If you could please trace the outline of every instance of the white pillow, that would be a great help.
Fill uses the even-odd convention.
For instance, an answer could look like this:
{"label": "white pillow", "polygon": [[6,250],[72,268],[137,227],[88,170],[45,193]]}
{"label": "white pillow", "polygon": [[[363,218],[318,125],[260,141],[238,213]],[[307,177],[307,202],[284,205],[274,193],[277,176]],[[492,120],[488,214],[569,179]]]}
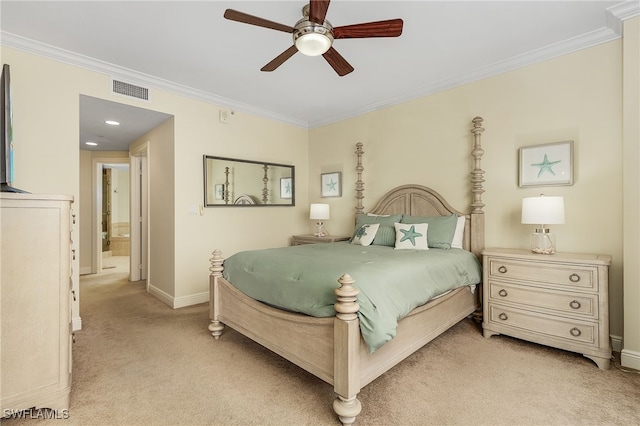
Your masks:
{"label": "white pillow", "polygon": [[428,224],[426,223],[411,224],[399,223],[395,223],[396,238],[395,243],[395,249],[405,249],[428,250],[427,235]]}
{"label": "white pillow", "polygon": [[358,230],[355,234],[353,238],[351,243],[356,245],[369,246],[373,241],[379,228],[380,224],[378,222],[373,224],[363,224]]}
{"label": "white pillow", "polygon": [[465,228],[466,216],[458,216],[456,227],[453,238],[451,244],[451,248],[456,248],[463,249],[464,226]]}

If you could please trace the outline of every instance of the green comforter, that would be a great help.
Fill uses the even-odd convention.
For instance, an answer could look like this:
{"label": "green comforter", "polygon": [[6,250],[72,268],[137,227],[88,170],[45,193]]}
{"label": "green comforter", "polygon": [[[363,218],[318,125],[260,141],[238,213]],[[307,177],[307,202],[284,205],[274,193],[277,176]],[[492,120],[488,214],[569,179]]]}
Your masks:
{"label": "green comforter", "polygon": [[337,242],[238,252],[225,260],[223,276],[238,289],[255,300],[284,309],[317,317],[329,317],[335,315],[334,305],[336,297],[334,291],[338,286],[337,279],[346,272],[354,278],[356,287],[360,290],[358,297],[360,326],[363,337],[372,353],[395,336],[398,322],[412,310],[437,296],[455,288],[476,284],[481,281],[481,267],[476,257],[471,253],[462,249],[398,250],[384,246],[367,246],[353,245],[347,242]]}

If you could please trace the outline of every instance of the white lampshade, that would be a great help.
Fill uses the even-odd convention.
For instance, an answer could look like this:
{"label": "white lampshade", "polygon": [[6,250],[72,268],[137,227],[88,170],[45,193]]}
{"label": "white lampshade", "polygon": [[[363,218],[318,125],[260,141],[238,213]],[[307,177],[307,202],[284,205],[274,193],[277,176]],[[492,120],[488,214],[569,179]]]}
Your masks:
{"label": "white lampshade", "polygon": [[295,39],[295,45],[298,50],[305,55],[310,56],[318,56],[324,54],[331,46],[332,40],[323,34],[312,32],[301,35]]}
{"label": "white lampshade", "polygon": [[542,196],[524,198],[522,202],[522,209],[521,224],[528,224],[547,225],[552,224],[562,224],[565,222],[564,205],[564,199],[560,196]]}
{"label": "white lampshade", "polygon": [[309,218],[315,220],[328,220],[330,217],[330,208],[329,204],[315,203],[317,204],[311,204],[310,209],[310,214]]}

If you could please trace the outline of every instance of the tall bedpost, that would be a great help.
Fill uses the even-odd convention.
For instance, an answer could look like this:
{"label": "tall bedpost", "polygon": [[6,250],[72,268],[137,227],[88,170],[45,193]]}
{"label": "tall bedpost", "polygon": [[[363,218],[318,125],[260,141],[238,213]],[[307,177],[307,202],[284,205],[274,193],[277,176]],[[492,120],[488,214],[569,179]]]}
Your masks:
{"label": "tall bedpost", "polygon": [[362,150],[363,145],[360,141],[356,145],[357,164],[356,169],[357,173],[356,190],[356,198],[357,202],[356,209],[356,214],[362,214],[364,208],[362,203],[364,187],[364,183],[362,180],[362,173],[364,169],[362,165],[362,156],[364,153],[363,148]]}
{"label": "tall bedpost", "polygon": [[472,193],[473,199],[471,205],[472,209],[471,214],[471,233],[470,249],[479,259],[481,256],[481,252],[484,248],[484,213],[483,208],[485,205],[482,201],[482,194],[485,192],[483,187],[484,177],[484,171],[481,167],[481,159],[484,153],[481,143],[481,136],[485,129],[482,127],[483,121],[483,117],[476,117],[472,120],[473,126],[471,131],[474,136],[474,147],[471,153],[474,160],[474,167],[471,173]]}
{"label": "tall bedpost", "polygon": [[224,270],[223,263],[224,259],[221,252],[217,249],[212,252],[210,272],[210,290],[209,313],[209,317],[211,321],[208,328],[214,338],[218,340],[225,326],[218,320],[219,308],[219,299],[217,278],[222,277],[222,271]]}
{"label": "tall bedpost", "polygon": [[349,274],[344,274],[338,280],[340,286],[334,291],[337,297],[334,306],[337,313],[334,325],[334,390],[338,396],[334,401],[333,408],[343,425],[350,425],[354,423],[356,417],[361,411],[361,402],[356,398],[360,390],[360,331],[357,313],[359,309],[357,301],[358,289],[353,286],[354,280]]}

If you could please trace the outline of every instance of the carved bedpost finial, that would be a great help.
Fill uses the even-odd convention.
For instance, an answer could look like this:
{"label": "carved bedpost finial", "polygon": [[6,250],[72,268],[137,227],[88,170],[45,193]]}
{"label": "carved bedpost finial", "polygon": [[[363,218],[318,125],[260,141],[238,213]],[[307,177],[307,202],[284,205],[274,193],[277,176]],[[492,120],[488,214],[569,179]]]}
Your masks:
{"label": "carved bedpost finial", "polygon": [[222,265],[224,261],[224,257],[222,256],[222,252],[217,249],[212,252],[212,257],[210,258],[211,266],[209,269],[212,276],[217,277],[222,276],[222,272],[224,269]]}
{"label": "carved bedpost finial", "polygon": [[356,214],[362,214],[364,208],[362,203],[364,187],[364,183],[362,180],[362,173],[364,169],[362,165],[362,156],[364,153],[363,148],[362,150],[363,145],[360,141],[356,145],[357,164],[356,169],[357,173],[356,190],[356,197],[357,203],[356,210]]}
{"label": "carved bedpost finial", "polygon": [[482,193],[484,193],[483,184],[484,180],[483,176],[485,171],[481,169],[481,159],[484,153],[481,144],[481,134],[486,130],[482,127],[483,121],[483,117],[476,117],[472,120],[473,128],[471,131],[474,135],[474,147],[472,151],[472,155],[474,159],[474,168],[471,173],[472,190],[473,200],[471,204],[472,208],[472,213],[481,214],[483,213],[483,208],[485,205],[482,201]]}
{"label": "carved bedpost finial", "polygon": [[337,299],[334,307],[337,313],[336,317],[344,321],[355,320],[357,317],[357,313],[359,309],[359,306],[357,302],[357,295],[359,294],[359,290],[352,285],[356,281],[348,274],[343,274],[338,280],[340,287],[336,288],[334,291],[337,296]]}

